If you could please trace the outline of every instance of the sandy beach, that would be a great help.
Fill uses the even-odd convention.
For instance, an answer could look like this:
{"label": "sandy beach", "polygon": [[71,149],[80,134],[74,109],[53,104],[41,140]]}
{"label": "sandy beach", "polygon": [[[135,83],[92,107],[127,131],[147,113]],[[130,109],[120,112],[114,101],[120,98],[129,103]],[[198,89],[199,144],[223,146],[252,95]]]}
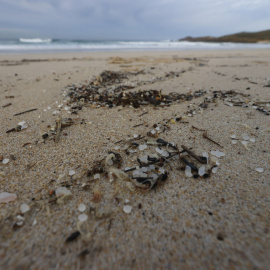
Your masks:
{"label": "sandy beach", "polygon": [[[270,50],[254,50],[127,52],[4,55],[0,55],[0,109],[1,113],[0,148],[0,269],[217,269],[268,269],[270,264],[270,86]],[[145,91],[144,101],[134,102],[127,101],[128,97],[140,99]],[[152,90],[157,90],[158,94],[151,96]]]}

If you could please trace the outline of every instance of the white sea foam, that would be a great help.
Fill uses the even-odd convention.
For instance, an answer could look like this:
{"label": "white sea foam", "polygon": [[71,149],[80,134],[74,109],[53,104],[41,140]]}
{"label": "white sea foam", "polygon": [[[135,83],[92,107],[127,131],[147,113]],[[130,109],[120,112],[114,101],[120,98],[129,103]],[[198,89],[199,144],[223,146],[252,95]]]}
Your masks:
{"label": "white sea foam", "polygon": [[17,40],[4,40],[0,41],[0,54],[22,52],[40,52],[53,51],[57,52],[74,51],[146,51],[153,50],[157,51],[164,50],[190,50],[233,49],[241,49],[264,48],[270,48],[270,44],[254,43],[255,44],[232,43],[217,43],[199,42],[177,41],[164,40],[158,41],[97,41],[75,40],[68,40],[33,38],[31,39],[21,38]]}
{"label": "white sea foam", "polygon": [[35,38],[31,39],[21,38],[18,40],[23,43],[49,43],[53,40],[51,39],[47,39]]}

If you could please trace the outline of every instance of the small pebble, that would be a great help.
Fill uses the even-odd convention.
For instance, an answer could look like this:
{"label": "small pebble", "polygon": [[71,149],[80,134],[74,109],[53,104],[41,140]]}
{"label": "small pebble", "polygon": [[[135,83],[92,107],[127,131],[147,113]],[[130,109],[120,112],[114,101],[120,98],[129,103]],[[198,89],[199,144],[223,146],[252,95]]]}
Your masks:
{"label": "small pebble", "polygon": [[81,214],[81,216],[80,214],[78,218],[79,220],[79,221],[83,222],[87,220],[88,218],[89,217],[85,214]]}
{"label": "small pebble", "polygon": [[3,159],[2,163],[5,164],[7,164],[10,160],[8,158],[4,158],[6,159]]}
{"label": "small pebble", "polygon": [[133,172],[133,177],[147,177],[147,174],[144,173],[140,170],[136,170],[134,171]]}
{"label": "small pebble", "polygon": [[199,168],[199,170],[198,174],[201,176],[203,176],[205,173],[205,166],[203,166]]}
{"label": "small pebble", "polygon": [[142,167],[141,170],[143,172],[147,172],[148,170],[148,168],[146,167]]}
{"label": "small pebble", "polygon": [[70,177],[71,176],[75,174],[75,171],[74,170],[70,170],[69,173]]}
{"label": "small pebble", "polygon": [[24,224],[24,220],[25,218],[23,216],[19,215],[16,217],[17,219],[16,225],[18,226],[22,226]]}
{"label": "small pebble", "polygon": [[128,214],[131,213],[132,207],[130,205],[126,205],[123,207],[123,211]]}
{"label": "small pebble", "polygon": [[139,145],[139,150],[143,151],[143,150],[147,149],[147,145]]}
{"label": "small pebble", "polygon": [[218,150],[216,151],[211,151],[211,154],[219,158],[220,157],[225,156],[225,153]]}
{"label": "small pebble", "polygon": [[164,150],[163,150],[161,154],[163,157],[169,157],[170,156],[169,152],[168,152]]}
{"label": "small pebble", "polygon": [[99,179],[100,179],[100,174],[95,174],[94,176],[94,180]]}
{"label": "small pebble", "polygon": [[30,210],[30,206],[26,204],[22,204],[20,207],[20,210],[22,214],[23,214],[29,211]]}
{"label": "small pebble", "polygon": [[18,125],[23,126],[24,126],[26,122],[24,121],[20,122],[19,121]]}
{"label": "small pebble", "polygon": [[110,171],[108,176],[109,182],[113,182],[114,180],[113,173],[111,172]]}
{"label": "small pebble", "polygon": [[2,192],[1,194],[0,192],[0,203],[8,203],[8,202],[16,200],[17,196],[16,194],[6,192]]}
{"label": "small pebble", "polygon": [[247,151],[248,150],[249,150],[248,146],[248,142],[246,141],[241,141],[241,142]]}
{"label": "small pebble", "polygon": [[64,172],[62,175],[61,173],[56,181],[56,183],[60,183],[64,181],[65,176],[66,176]]}
{"label": "small pebble", "polygon": [[140,157],[141,162],[143,162],[147,163],[148,161],[148,157],[147,156],[144,156]]}
{"label": "small pebble", "polygon": [[255,169],[256,171],[261,173],[264,172],[264,168],[259,167]]}
{"label": "small pebble", "polygon": [[206,151],[202,153],[202,156],[206,158],[207,162],[208,165],[209,161],[209,157],[208,152],[207,153]]}
{"label": "small pebble", "polygon": [[187,165],[185,171],[185,175],[188,177],[192,177],[193,176],[191,172],[191,167]]}
{"label": "small pebble", "polygon": [[84,212],[86,209],[86,205],[82,203],[81,203],[78,208],[78,209],[80,212]]}
{"label": "small pebble", "polygon": [[56,197],[66,196],[70,196],[72,195],[70,190],[69,190],[65,187],[58,187],[55,191]]}
{"label": "small pebble", "polygon": [[159,173],[161,173],[161,174],[165,173],[165,169],[161,167],[160,169],[159,167]]}
{"label": "small pebble", "polygon": [[158,175],[154,173],[153,173],[148,176],[153,178],[153,180],[156,180],[158,177]]}
{"label": "small pebble", "polygon": [[149,166],[150,170],[155,170],[155,165],[151,165]]}

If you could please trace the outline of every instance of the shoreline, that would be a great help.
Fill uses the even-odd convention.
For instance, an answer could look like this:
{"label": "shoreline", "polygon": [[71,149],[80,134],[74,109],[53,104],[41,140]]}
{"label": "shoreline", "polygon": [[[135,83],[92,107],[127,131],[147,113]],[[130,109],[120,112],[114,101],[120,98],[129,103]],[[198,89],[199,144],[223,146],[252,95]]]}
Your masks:
{"label": "shoreline", "polygon": [[[270,58],[268,49],[241,50],[100,52],[0,55],[0,107],[2,128],[0,132],[1,145],[0,154],[0,193],[5,192],[16,194],[17,198],[7,203],[1,203],[0,214],[0,268],[55,269],[97,269],[125,269],[180,268],[206,269],[217,268],[266,269],[270,262],[267,252],[269,248],[269,227],[270,223],[269,182],[270,177],[269,162],[270,137],[268,124],[270,119],[266,112],[270,110],[269,77]],[[146,175],[167,175],[167,179],[158,182],[155,189],[140,188],[132,172],[127,172],[128,178],[116,170],[103,163],[110,151],[120,154],[122,161],[118,168],[122,171],[139,165],[137,157],[144,160],[144,156],[165,155],[176,152],[173,147],[152,144],[159,138],[178,146],[180,151],[186,147],[199,156],[208,154],[209,164],[202,164],[191,155],[179,153],[166,164],[166,159],[147,170]],[[157,90],[159,94],[152,99],[148,98],[139,106],[124,105],[115,99],[112,107],[106,97],[115,98],[124,88],[125,94]],[[94,165],[101,161],[106,172],[90,173]],[[197,166],[203,174],[188,169],[183,158]],[[66,197],[58,194],[60,186],[70,192]],[[10,131],[23,121],[23,131]],[[94,102],[86,94],[85,89],[94,93]],[[71,118],[70,125],[64,122],[59,126],[59,120]],[[31,209],[25,212],[22,204],[27,204]],[[259,110],[263,105],[266,111]]]}
{"label": "shoreline", "polygon": [[255,48],[251,49],[210,49],[204,50],[206,49],[194,50],[193,49],[187,50],[165,50],[157,51],[159,50],[139,51],[90,51],[84,52],[86,51],[78,52],[58,52],[30,53],[6,54],[0,54],[0,61],[12,59],[11,60],[20,58],[25,59],[29,57],[31,59],[35,58],[39,58],[43,59],[47,57],[54,58],[54,57],[69,58],[72,54],[76,58],[84,57],[88,56],[93,57],[95,56],[100,57],[112,57],[116,55],[125,56],[133,55],[138,56],[142,55],[157,56],[162,55],[162,54],[171,56],[174,55],[178,55],[182,57],[190,56],[195,54],[199,57],[205,57],[221,55],[227,56],[229,54],[242,55],[254,53],[263,53],[263,55],[268,55],[270,48]]}
{"label": "shoreline", "polygon": [[39,54],[48,53],[64,53],[71,52],[69,53],[90,52],[119,52],[124,51],[132,53],[137,51],[142,52],[154,51],[158,52],[169,51],[198,51],[221,50],[237,50],[260,49],[270,49],[269,43],[244,43],[222,42],[204,42],[174,41],[164,40],[162,41],[124,41],[104,42],[100,41],[96,42],[92,41],[87,41],[83,42],[77,41],[61,41],[45,43],[10,43],[0,42],[0,54],[31,54],[35,53]]}

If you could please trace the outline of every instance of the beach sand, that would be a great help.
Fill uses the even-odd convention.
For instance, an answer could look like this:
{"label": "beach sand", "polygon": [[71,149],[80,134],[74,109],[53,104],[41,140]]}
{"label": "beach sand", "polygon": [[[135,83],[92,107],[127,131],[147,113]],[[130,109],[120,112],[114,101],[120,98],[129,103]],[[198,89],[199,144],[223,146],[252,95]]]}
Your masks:
{"label": "beach sand", "polygon": [[[0,193],[7,192],[18,195],[16,200],[0,204],[0,269],[267,269],[270,264],[270,195],[270,116],[257,109],[270,102],[270,50],[232,50],[227,51],[125,52],[79,53],[0,56],[0,109],[1,113],[0,152]],[[111,151],[119,153],[123,159],[120,168],[138,166],[137,157],[156,153],[156,145],[146,144],[148,140],[155,141],[158,137],[176,145],[180,149],[183,144],[200,156],[205,151],[209,156],[209,164],[205,165],[207,170],[217,163],[217,171],[206,178],[186,177],[184,164],[177,155],[163,164],[169,177],[150,190],[132,186],[129,181],[117,178],[108,179],[103,172],[97,180],[93,175],[87,176],[88,170]],[[151,90],[162,90],[162,95],[174,92],[187,95],[199,90],[202,96],[164,106],[143,105],[138,108],[130,106],[107,107],[86,103],[72,115],[66,89],[72,85],[88,85],[91,80],[99,86],[103,84],[97,77],[105,70],[128,73],[128,78],[119,84],[136,87],[126,91]],[[65,128],[57,135],[60,141],[54,142],[55,136],[48,133],[60,117],[74,119],[74,124]],[[147,145],[147,149],[128,154],[123,150],[132,142]],[[57,198],[54,191],[63,186],[73,194],[68,198]],[[27,127],[21,131],[6,133],[23,121]],[[235,90],[238,94],[221,98],[221,91]],[[204,165],[186,154],[185,158],[199,167]],[[30,205],[30,210],[22,214],[21,204]],[[78,237],[72,241],[65,241],[76,230]],[[77,210],[81,202],[87,207],[83,213]],[[218,150],[226,155],[216,158],[213,153]],[[204,129],[213,141],[203,138]],[[134,134],[146,137],[134,141]],[[156,173],[162,173],[162,169],[156,166]],[[79,216],[88,219],[79,223]],[[35,110],[15,116],[17,114],[31,109]],[[176,151],[170,148],[160,147],[171,152]],[[41,136],[45,134],[50,135],[46,140]],[[146,135],[152,132],[156,138]]]}

